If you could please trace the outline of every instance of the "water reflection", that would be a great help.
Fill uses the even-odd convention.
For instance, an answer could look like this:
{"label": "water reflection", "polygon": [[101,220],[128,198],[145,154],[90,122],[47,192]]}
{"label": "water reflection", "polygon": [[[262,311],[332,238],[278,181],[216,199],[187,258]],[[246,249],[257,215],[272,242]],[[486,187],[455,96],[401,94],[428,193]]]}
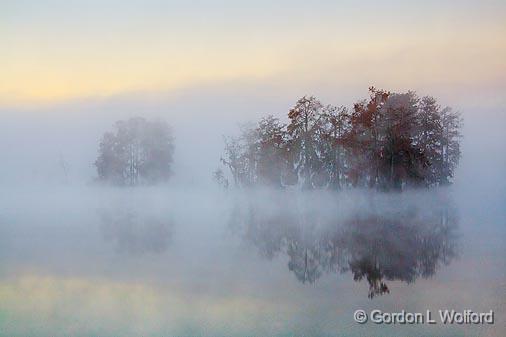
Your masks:
{"label": "water reflection", "polygon": [[166,216],[141,212],[134,209],[125,209],[121,208],[107,210],[103,209],[98,212],[101,220],[101,229],[104,239],[113,243],[118,252],[139,255],[147,253],[163,253],[168,247],[172,238],[173,224],[171,220]]}
{"label": "water reflection", "polygon": [[455,210],[449,202],[436,202],[422,207],[411,205],[386,209],[377,206],[373,205],[366,210],[356,210],[343,215],[329,213],[306,207],[299,208],[292,206],[297,203],[282,203],[276,207],[265,207],[255,203],[237,204],[232,213],[230,223],[233,229],[256,247],[262,256],[271,259],[280,254],[285,254],[288,258],[288,268],[301,283],[315,283],[324,273],[342,273],[351,272],[355,281],[367,280],[369,287],[369,299],[390,292],[387,282],[397,280],[412,283],[419,277],[428,278],[435,274],[440,266],[449,264],[457,255],[457,240],[458,218]]}

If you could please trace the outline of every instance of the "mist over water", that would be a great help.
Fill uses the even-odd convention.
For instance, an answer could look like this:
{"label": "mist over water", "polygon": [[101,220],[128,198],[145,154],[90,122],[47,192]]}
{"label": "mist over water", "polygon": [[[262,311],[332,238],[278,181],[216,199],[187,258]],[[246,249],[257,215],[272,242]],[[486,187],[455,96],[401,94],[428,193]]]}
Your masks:
{"label": "mist over water", "polygon": [[[199,100],[186,97],[162,102],[156,100],[83,102],[41,109],[2,111],[0,134],[3,164],[0,168],[0,327],[1,336],[191,336],[282,336],[286,335],[339,336],[385,335],[392,336],[459,335],[504,336],[506,264],[504,258],[506,251],[506,159],[502,153],[506,140],[502,127],[506,119],[503,108],[461,109],[464,119],[461,163],[456,173],[455,184],[447,188],[388,193],[361,190],[334,192],[320,191],[304,192],[293,189],[223,190],[212,181],[212,171],[218,166],[223,147],[222,135],[234,133],[237,123],[255,119],[261,114],[287,110],[292,99],[268,97],[250,106],[250,99],[240,95],[226,102],[218,97]],[[154,186],[117,188],[96,185],[94,166],[100,137],[116,120],[136,116],[162,117],[173,127],[175,138],[174,175],[167,183]],[[380,308],[385,312],[405,309],[413,312],[442,309],[495,311],[496,323],[491,326],[363,326],[353,322],[353,310]]]}

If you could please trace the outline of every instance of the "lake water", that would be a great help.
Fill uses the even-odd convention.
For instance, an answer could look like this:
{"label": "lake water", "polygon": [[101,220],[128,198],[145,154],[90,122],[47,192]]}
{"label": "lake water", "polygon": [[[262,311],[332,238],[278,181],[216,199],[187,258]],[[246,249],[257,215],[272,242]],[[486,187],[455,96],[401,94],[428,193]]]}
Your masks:
{"label": "lake water", "polygon": [[[328,193],[321,192],[269,191],[234,192],[203,190],[175,190],[168,187],[129,189],[113,189],[84,186],[73,187],[14,189],[2,195],[0,209],[0,336],[277,336],[505,336],[506,298],[506,214],[502,189],[465,190],[454,187],[444,190],[390,194],[358,192]],[[370,321],[362,325],[354,321],[354,312],[360,309],[369,314],[375,308],[387,313],[401,312],[426,313],[428,309],[438,321],[438,310],[494,312],[495,324],[376,324]]]}

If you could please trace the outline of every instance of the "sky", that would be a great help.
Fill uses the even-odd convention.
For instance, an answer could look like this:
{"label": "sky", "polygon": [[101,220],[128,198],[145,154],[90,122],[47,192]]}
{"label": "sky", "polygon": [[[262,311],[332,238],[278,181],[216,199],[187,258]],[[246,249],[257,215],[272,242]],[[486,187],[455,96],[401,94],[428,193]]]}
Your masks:
{"label": "sky", "polygon": [[[433,95],[442,106],[450,105],[464,116],[462,167],[468,171],[462,177],[475,176],[485,168],[473,166],[501,150],[505,141],[502,137],[506,116],[506,1],[380,1],[232,1],[78,0],[12,1],[0,0],[0,150],[3,160],[0,170],[0,183],[17,185],[23,183],[59,181],[62,175],[61,162],[67,161],[72,182],[90,182],[96,175],[94,163],[100,138],[118,120],[136,116],[165,119],[173,128],[176,141],[174,180],[186,185],[204,182],[211,184],[211,172],[221,165],[219,159],[223,151],[223,137],[237,134],[239,123],[252,122],[270,113],[284,121],[288,111],[302,95],[314,95],[325,104],[352,106],[354,102],[367,97],[369,86],[397,92],[416,91],[420,96]],[[506,165],[502,162],[493,168],[501,172]]]}
{"label": "sky", "polygon": [[[288,271],[286,260],[278,261],[282,269],[254,253],[250,260],[241,257],[247,250],[223,250],[223,231],[214,231],[230,201],[217,194],[212,172],[218,168],[226,169],[220,161],[225,138],[239,131],[238,124],[272,114],[286,121],[288,109],[303,95],[316,95],[324,104],[347,105],[367,97],[369,86],[400,92],[415,90],[420,96],[430,95],[461,112],[464,119],[461,162],[452,188],[462,213],[469,257],[445,274],[447,278],[418,282],[417,287],[392,288],[407,300],[399,303],[398,297],[383,297],[393,310],[403,303],[422,307],[457,302],[496,306],[503,297],[504,253],[504,221],[506,117],[506,0],[343,0],[258,0],[252,1],[164,0],[0,0],[0,234],[0,295],[10,310],[0,310],[0,325],[8,319],[27,331],[50,335],[84,333],[95,326],[128,335],[146,335],[177,322],[210,320],[201,329],[221,327],[253,329],[278,323],[284,313],[295,320],[298,327],[307,320],[328,322],[334,334],[340,322],[334,318],[338,308],[357,305],[356,293],[344,283],[303,288]],[[175,136],[174,174],[169,187],[151,195],[148,190],[113,190],[95,189],[96,161],[101,136],[112,129],[115,121],[135,116],[164,118],[173,128]],[[182,225],[175,228],[175,249],[171,247],[168,255],[149,256],[150,261],[119,259],[101,240],[95,211],[117,204],[129,208],[128,200],[140,207],[174,211]],[[163,287],[157,288],[155,274],[181,275],[181,291],[162,277]],[[247,264],[250,268],[232,283],[218,278]],[[198,292],[208,274],[219,279],[208,284],[215,291],[204,297]],[[301,314],[294,312],[293,294],[304,295]],[[16,266],[29,272],[25,277],[5,278]],[[267,298],[274,294],[274,302],[249,295],[262,293]],[[64,325],[71,330],[55,329]]]}
{"label": "sky", "polygon": [[79,99],[111,97],[117,95],[164,93],[193,88],[252,83],[259,86],[273,84],[299,92],[328,92],[345,90],[364,93],[369,85],[395,90],[420,90],[450,97],[468,97],[470,92],[479,93],[484,99],[502,103],[506,84],[506,2],[502,1],[310,1],[125,1],[0,0],[0,105],[8,106],[50,104]]}

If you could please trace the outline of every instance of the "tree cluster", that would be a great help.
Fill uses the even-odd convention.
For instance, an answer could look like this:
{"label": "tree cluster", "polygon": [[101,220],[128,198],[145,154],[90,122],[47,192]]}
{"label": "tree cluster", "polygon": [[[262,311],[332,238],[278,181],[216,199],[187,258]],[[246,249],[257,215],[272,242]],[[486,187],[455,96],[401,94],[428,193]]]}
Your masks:
{"label": "tree cluster", "polygon": [[143,118],[137,117],[124,121],[116,122],[114,131],[105,133],[100,141],[98,158],[95,162],[99,180],[117,185],[127,185],[150,184],[167,180],[171,173],[171,166],[173,161],[174,143],[171,129],[166,122],[159,120],[149,121]]}
{"label": "tree cluster", "polygon": [[350,109],[323,104],[314,97],[301,97],[288,113],[288,124],[272,116],[264,117],[255,126],[244,126],[239,137],[226,139],[225,154],[221,160],[229,169],[235,184],[239,186],[250,186],[262,184],[276,186],[299,185],[306,189],[327,187],[334,189],[349,187],[368,187],[382,190],[401,189],[411,186],[437,186],[451,183],[460,155],[459,143],[461,123],[460,115],[448,107],[442,108],[432,96],[419,98],[415,92],[393,93],[370,87],[370,98],[358,102]]}

